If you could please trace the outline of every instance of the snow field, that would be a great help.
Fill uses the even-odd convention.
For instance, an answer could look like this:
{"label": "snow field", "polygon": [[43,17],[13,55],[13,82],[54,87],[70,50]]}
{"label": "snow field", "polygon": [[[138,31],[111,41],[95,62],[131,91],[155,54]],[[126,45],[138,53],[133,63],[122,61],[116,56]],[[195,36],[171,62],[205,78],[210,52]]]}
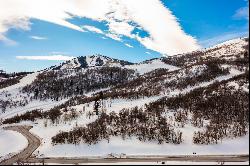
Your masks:
{"label": "snow field", "polygon": [[15,154],[21,151],[27,147],[28,146],[28,142],[24,136],[17,132],[13,131],[8,131],[1,128],[0,129],[0,161],[6,157],[7,156],[11,156],[11,154]]}

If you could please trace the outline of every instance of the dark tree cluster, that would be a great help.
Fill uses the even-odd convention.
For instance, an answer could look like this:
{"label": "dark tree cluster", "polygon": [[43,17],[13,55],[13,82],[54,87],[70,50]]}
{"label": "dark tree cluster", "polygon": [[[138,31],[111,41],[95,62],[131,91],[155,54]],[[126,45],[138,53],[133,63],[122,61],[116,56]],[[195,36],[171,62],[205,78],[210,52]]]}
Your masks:
{"label": "dark tree cluster", "polygon": [[20,123],[22,121],[26,121],[28,120],[33,122],[37,119],[39,118],[43,118],[44,117],[42,112],[40,111],[42,110],[34,110],[32,111],[24,113],[26,114],[21,115],[17,115],[11,118],[5,119],[3,122],[3,124],[7,124]]}
{"label": "dark tree cluster", "polygon": [[[131,99],[131,100],[158,95],[162,93],[168,93],[168,91],[178,88],[181,90],[189,86],[193,86],[200,82],[209,81],[218,76],[223,75],[228,73],[228,69],[222,69],[219,65],[211,63],[211,64],[207,63],[207,69],[200,74],[195,75],[192,71],[192,68],[189,68],[189,70],[181,70],[173,72],[169,72],[165,69],[159,69],[138,78],[122,84],[118,85],[111,89],[103,92],[102,98],[103,100],[108,99],[115,99],[120,98]],[[95,101],[99,93],[95,93],[92,97],[81,96],[77,96],[70,99],[65,103],[61,105],[62,108],[72,106],[89,103]],[[176,74],[186,72],[185,77],[181,77],[177,79]],[[168,79],[175,78],[175,80],[169,82],[165,82],[165,80],[170,80]]]}
{"label": "dark tree cluster", "polygon": [[43,112],[40,110],[34,110],[30,112],[26,112],[25,114],[21,115],[17,115],[11,118],[5,119],[3,122],[3,124],[7,124],[18,123],[22,121],[33,121],[33,122],[38,119],[50,119],[53,124],[57,123],[57,122],[60,118],[63,113],[60,108],[56,107],[53,108],[48,111],[44,112]]}
{"label": "dark tree cluster", "polygon": [[183,109],[185,113],[176,113],[177,116],[175,117],[177,121],[185,121],[186,110],[192,114],[192,124],[197,127],[204,127],[204,120],[209,121],[209,125],[206,126],[206,130],[204,132],[200,132],[194,133],[194,137],[193,140],[195,144],[209,144],[218,143],[218,141],[222,141],[223,138],[239,137],[247,134],[249,122],[249,97],[248,92],[241,90],[234,90],[234,87],[229,86],[229,82],[249,82],[249,79],[246,74],[244,74],[220,83],[218,82],[208,87],[203,88],[199,88],[190,92],[186,94],[175,97],[169,98],[163,98],[149,105],[151,109],[156,109],[160,113],[164,112],[167,109],[172,110],[176,110]]}
{"label": "dark tree cluster", "polygon": [[0,99],[0,111],[2,111],[2,113],[5,113],[6,109],[8,108],[12,109],[10,108],[22,107],[27,105],[28,103],[28,102],[27,98],[24,98],[24,99],[16,101],[10,99],[8,100],[4,100]]}
{"label": "dark tree cluster", "polygon": [[0,89],[2,89],[16,84],[19,83],[20,79],[24,78],[22,77],[24,76],[18,76],[20,77],[8,78],[1,81],[0,79]]}
{"label": "dark tree cluster", "polygon": [[7,73],[2,70],[0,70],[0,77],[3,78],[11,78],[15,77],[26,76],[27,74],[31,74],[33,72],[19,72]]}
{"label": "dark tree cluster", "polygon": [[85,127],[75,127],[72,131],[68,132],[61,132],[52,138],[52,142],[54,145],[59,144],[76,144],[85,143],[90,145],[95,144],[104,139],[109,140],[111,136],[120,136],[124,139],[132,137],[136,137],[139,141],[156,141],[160,144],[167,143],[180,144],[183,140],[182,136],[182,132],[173,130],[175,129],[169,123],[168,125],[167,119],[157,114],[153,114],[150,112],[136,107],[131,109],[123,109],[117,114],[113,112],[109,114],[103,113],[100,116],[95,122],[89,124]]}
{"label": "dark tree cluster", "polygon": [[205,59],[202,57],[206,54],[205,53],[201,51],[194,51],[196,52],[189,53],[187,54],[174,56],[170,57],[162,58],[162,61],[167,64],[168,64],[182,68],[186,66],[188,66],[196,64],[197,62],[201,62]]}
{"label": "dark tree cluster", "polygon": [[194,86],[198,84],[203,82],[210,81],[219,76],[229,74],[229,69],[223,69],[219,64],[212,62],[207,62],[205,65],[207,66],[205,70],[201,72],[193,73],[192,67],[172,72],[168,72],[168,70],[164,69],[159,69],[130,81],[126,83],[121,84],[110,89],[111,90],[104,91],[104,98],[117,98],[136,99],[145,97],[149,97],[159,95],[163,93],[166,94],[169,92],[177,89],[182,90],[190,86]]}
{"label": "dark tree cluster", "polygon": [[46,72],[39,74],[36,80],[32,84],[27,86],[23,88],[23,92],[30,93],[34,93],[34,98],[43,100],[44,99],[51,99],[58,100],[64,98],[73,97],[78,95],[82,95],[86,93],[100,89],[114,86],[118,84],[127,82],[133,78],[134,78],[134,71],[132,70],[124,69],[116,67],[102,67],[100,68],[89,69],[85,71],[79,72],[75,71],[77,70],[69,71],[73,73],[66,73],[62,71],[52,71]]}

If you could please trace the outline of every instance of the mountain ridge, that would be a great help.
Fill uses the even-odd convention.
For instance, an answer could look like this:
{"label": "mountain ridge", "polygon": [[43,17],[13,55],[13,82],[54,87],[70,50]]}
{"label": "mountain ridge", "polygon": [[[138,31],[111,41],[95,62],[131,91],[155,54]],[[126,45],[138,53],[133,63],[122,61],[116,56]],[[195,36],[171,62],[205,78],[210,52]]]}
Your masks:
{"label": "mountain ridge", "polygon": [[[208,57],[210,58],[214,56],[229,56],[233,54],[238,54],[245,50],[246,49],[242,47],[249,47],[245,44],[248,43],[249,38],[247,37],[243,37],[245,38],[238,38],[227,41],[208,48],[206,48],[188,53],[182,54],[178,54],[173,56],[156,58],[151,59],[147,60],[137,63],[133,63],[128,61],[112,58],[102,55],[99,54],[87,56],[80,56],[68,61],[63,62],[59,65],[50,67],[49,69],[55,70],[66,69],[85,69],[91,67],[127,67],[135,65],[138,66],[138,65],[149,64],[155,62],[155,61],[162,62],[168,65],[171,65],[178,68],[179,67],[183,67],[183,65],[172,65],[175,64],[171,61],[178,61],[175,59],[178,59],[189,56],[197,56],[198,58],[202,58],[206,59]],[[230,49],[235,50],[237,50],[236,52],[232,53],[229,51]],[[226,48],[231,46],[232,47],[237,47],[236,49],[234,48]],[[228,52],[223,52],[223,50],[227,50]],[[219,50],[221,51],[216,51]]]}

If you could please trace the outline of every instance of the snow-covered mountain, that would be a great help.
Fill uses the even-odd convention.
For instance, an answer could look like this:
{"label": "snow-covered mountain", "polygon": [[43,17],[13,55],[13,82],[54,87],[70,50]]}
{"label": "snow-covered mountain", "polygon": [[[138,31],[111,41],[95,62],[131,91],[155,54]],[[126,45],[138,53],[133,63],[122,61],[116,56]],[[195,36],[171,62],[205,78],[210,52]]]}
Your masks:
{"label": "snow-covered mountain", "polygon": [[244,57],[245,50],[248,46],[248,38],[241,38],[237,39],[234,39],[217,45],[210,48],[203,49],[198,51],[195,51],[190,53],[182,54],[170,57],[165,57],[154,59],[149,60],[139,63],[134,63],[126,61],[110,58],[102,55],[98,55],[86,56],[78,57],[69,61],[67,61],[57,66],[49,68],[54,70],[73,69],[86,69],[98,67],[118,67],[130,69],[137,71],[140,74],[144,74],[154,70],[162,68],[167,69],[171,71],[177,70],[185,66],[192,65],[201,61],[205,61],[213,59],[220,58],[220,60],[235,60],[239,56]]}
{"label": "snow-covered mountain", "polygon": [[116,67],[129,69],[134,70],[139,74],[141,75],[154,70],[161,68],[169,69],[169,71],[171,71],[179,69],[178,67],[174,66],[164,63],[163,58],[149,60],[139,63],[134,63],[126,61],[111,58],[101,55],[95,55],[91,56],[84,56],[75,58],[69,61],[67,61],[57,66],[54,66],[49,69],[52,70],[60,70],[81,69],[87,69],[105,67]]}
{"label": "snow-covered mountain", "polygon": [[64,157],[69,156],[78,157],[88,154],[95,155],[106,154],[114,152],[121,153],[145,154],[147,152],[161,154],[179,154],[183,155],[192,154],[194,148],[198,154],[210,154],[211,152],[221,154],[240,154],[249,152],[247,147],[249,135],[249,42],[248,37],[229,41],[207,49],[179,55],[154,59],[139,63],[132,63],[99,55],[79,57],[43,71],[30,74],[20,79],[19,83],[5,87],[0,90],[0,118],[5,126],[15,123],[33,125],[32,132],[39,136],[44,142],[38,150],[47,157]]}
{"label": "snow-covered mountain", "polygon": [[115,59],[100,55],[94,55],[92,56],[83,56],[75,58],[69,61],[67,61],[63,63],[58,66],[52,67],[53,70],[73,69],[77,69],[81,68],[83,69],[97,67],[122,67],[126,65],[130,65],[134,64],[126,61],[120,60]]}

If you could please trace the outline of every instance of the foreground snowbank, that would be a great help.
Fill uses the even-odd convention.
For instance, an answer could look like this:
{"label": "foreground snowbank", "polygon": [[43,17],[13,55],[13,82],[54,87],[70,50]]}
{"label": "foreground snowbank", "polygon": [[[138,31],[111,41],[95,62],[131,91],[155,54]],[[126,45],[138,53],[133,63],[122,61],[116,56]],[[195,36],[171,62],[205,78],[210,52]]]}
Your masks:
{"label": "foreground snowbank", "polygon": [[8,156],[12,153],[17,153],[21,151],[27,147],[28,143],[28,142],[25,137],[20,134],[20,133],[13,131],[7,131],[0,128],[0,161],[7,156]]}
{"label": "foreground snowbank", "polygon": [[94,156],[106,156],[107,154],[114,153],[119,154],[124,153],[128,155],[192,155],[194,151],[199,155],[220,155],[245,154],[249,154],[249,134],[247,136],[233,140],[229,139],[223,141],[223,143],[216,145],[206,145],[198,146],[200,145],[195,145],[190,142],[185,143],[180,145],[176,145],[168,144],[158,145],[157,143],[141,142],[135,139],[129,139],[125,140],[125,141],[118,137],[111,138],[110,142],[104,141],[104,140],[99,143],[95,145],[89,146],[85,144],[77,145],[61,145],[51,146],[53,145],[47,146],[42,146],[39,148],[40,154],[44,154],[47,157],[71,157]]}

